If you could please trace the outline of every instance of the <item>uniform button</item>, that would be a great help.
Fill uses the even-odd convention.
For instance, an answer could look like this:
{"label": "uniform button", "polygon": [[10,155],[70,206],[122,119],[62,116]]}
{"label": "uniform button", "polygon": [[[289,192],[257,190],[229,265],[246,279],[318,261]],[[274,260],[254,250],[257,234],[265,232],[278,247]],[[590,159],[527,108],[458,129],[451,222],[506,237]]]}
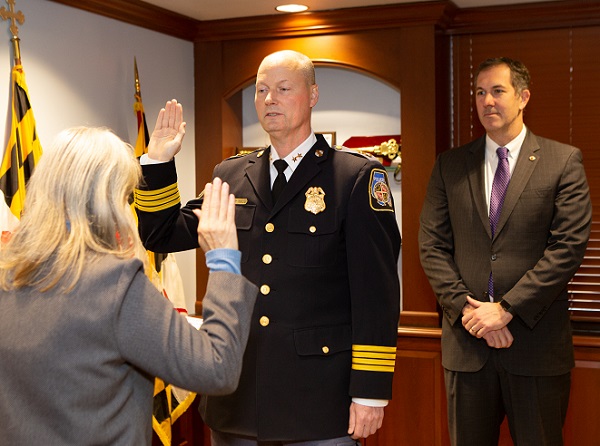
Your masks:
{"label": "uniform button", "polygon": [[315,233],[317,230],[318,229],[314,226],[310,226],[309,229],[309,230],[311,233]]}
{"label": "uniform button", "polygon": [[264,295],[268,295],[270,292],[270,287],[267,285],[262,285],[260,288],[261,293]]}
{"label": "uniform button", "polygon": [[259,321],[261,326],[265,327],[269,325],[270,321],[268,317],[264,316],[262,316]]}
{"label": "uniform button", "polygon": [[329,348],[328,346],[324,346],[323,345],[322,350],[324,354],[328,354],[329,352]]}
{"label": "uniform button", "polygon": [[491,259],[493,261],[495,261],[497,259],[497,255],[496,254],[492,254]]}
{"label": "uniform button", "polygon": [[272,261],[273,260],[271,255],[267,254],[264,254],[262,258],[263,263],[268,264],[270,264]]}
{"label": "uniform button", "polygon": [[270,233],[274,231],[275,227],[272,223],[267,223],[265,227],[265,230]]}

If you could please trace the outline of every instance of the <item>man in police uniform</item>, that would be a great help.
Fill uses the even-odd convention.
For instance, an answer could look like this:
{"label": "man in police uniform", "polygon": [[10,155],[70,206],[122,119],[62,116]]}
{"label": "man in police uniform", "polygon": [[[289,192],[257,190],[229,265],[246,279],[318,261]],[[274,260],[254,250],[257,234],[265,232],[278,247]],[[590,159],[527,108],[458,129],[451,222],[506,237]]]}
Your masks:
{"label": "man in police uniform", "polygon": [[[243,274],[260,287],[239,386],[232,395],[203,398],[201,405],[202,416],[212,430],[212,445],[298,445],[307,446],[352,445],[372,434],[382,425],[384,407],[391,397],[399,310],[399,287],[397,263],[401,241],[386,173],[379,162],[355,153],[332,149],[322,137],[311,130],[311,111],[319,96],[312,62],[308,57],[293,51],[281,51],[267,56],[258,68],[255,103],[260,122],[271,138],[271,147],[221,162],[213,173],[228,183],[236,199],[236,216]],[[197,220],[192,211],[199,200],[193,200],[180,209],[173,156],[179,151],[185,128],[180,104],[173,100],[161,111],[149,147],[148,158],[164,163],[144,166],[145,188],[135,193],[141,233],[147,248],[161,253],[197,247],[196,232]]]}

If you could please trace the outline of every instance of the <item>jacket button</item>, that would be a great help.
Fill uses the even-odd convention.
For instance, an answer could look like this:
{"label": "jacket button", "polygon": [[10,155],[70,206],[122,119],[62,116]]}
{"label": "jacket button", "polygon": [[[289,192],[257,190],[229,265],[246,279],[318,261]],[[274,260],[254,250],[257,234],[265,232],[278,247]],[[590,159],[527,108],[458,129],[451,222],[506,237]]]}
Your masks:
{"label": "jacket button", "polygon": [[262,316],[259,321],[261,326],[265,327],[269,325],[270,321],[268,317],[264,316]]}
{"label": "jacket button", "polygon": [[268,295],[270,292],[270,288],[269,286],[265,284],[260,287],[260,292],[264,295]]}
{"label": "jacket button", "polygon": [[329,352],[330,351],[328,346],[324,346],[323,345],[322,350],[324,354],[328,354]]}
{"label": "jacket button", "polygon": [[317,230],[318,229],[314,226],[310,226],[309,229],[309,230],[311,233],[315,233]]}
{"label": "jacket button", "polygon": [[272,261],[272,256],[268,254],[264,254],[262,258],[263,263],[268,264],[270,264]]}
{"label": "jacket button", "polygon": [[493,261],[495,261],[497,259],[497,255],[496,254],[492,254],[491,259]]}
{"label": "jacket button", "polygon": [[274,231],[275,227],[274,224],[270,223],[267,223],[265,227],[265,230],[270,233]]}

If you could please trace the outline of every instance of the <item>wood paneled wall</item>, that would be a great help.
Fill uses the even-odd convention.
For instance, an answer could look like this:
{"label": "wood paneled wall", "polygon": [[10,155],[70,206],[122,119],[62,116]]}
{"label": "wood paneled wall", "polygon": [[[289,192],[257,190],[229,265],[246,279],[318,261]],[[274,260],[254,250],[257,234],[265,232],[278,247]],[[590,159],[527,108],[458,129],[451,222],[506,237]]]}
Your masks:
{"label": "wood paneled wall", "polygon": [[[447,416],[440,343],[441,329],[407,328],[400,328],[399,333],[396,369],[394,380],[394,398],[386,409],[383,427],[373,436],[368,438],[365,446],[449,446],[450,442],[446,422]],[[575,340],[575,350],[576,366],[572,373],[571,399],[563,432],[566,446],[596,446],[600,437],[600,424],[597,419],[600,412],[600,350],[594,347],[595,339],[578,336]],[[513,444],[505,421],[502,427],[499,446],[509,446]]]}

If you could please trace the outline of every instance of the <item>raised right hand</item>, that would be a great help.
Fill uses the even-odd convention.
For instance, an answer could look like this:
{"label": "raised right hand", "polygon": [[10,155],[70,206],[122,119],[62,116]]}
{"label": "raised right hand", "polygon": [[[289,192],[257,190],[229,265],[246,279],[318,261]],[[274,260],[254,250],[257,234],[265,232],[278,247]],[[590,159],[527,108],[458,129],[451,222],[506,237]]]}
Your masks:
{"label": "raised right hand", "polygon": [[185,134],[185,128],[186,124],[183,120],[182,106],[174,99],[167,102],[164,108],[160,110],[155,127],[151,135],[148,147],[148,155],[151,159],[164,162],[169,161],[180,151],[183,138]]}

